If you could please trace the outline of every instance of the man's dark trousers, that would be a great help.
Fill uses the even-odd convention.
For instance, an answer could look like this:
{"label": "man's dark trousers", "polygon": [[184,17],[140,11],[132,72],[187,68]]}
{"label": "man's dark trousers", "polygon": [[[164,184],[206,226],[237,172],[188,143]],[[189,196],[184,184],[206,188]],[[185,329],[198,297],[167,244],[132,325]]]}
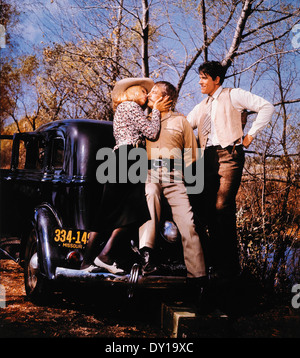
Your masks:
{"label": "man's dark trousers", "polygon": [[213,270],[218,276],[225,277],[236,276],[240,271],[239,257],[237,244],[236,221],[236,204],[235,200],[240,184],[245,158],[242,144],[234,147],[230,146],[223,148],[220,146],[211,146],[206,148],[204,154],[204,189],[197,201],[195,208],[199,215],[201,220],[207,224],[209,232],[209,238],[206,244],[204,242],[205,258],[209,266],[213,266]]}

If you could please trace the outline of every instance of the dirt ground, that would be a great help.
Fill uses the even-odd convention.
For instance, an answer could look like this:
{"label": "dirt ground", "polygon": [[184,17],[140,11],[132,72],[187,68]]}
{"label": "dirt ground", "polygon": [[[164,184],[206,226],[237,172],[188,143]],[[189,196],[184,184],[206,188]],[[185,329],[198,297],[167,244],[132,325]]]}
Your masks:
{"label": "dirt ground", "polygon": [[101,290],[90,287],[80,286],[67,291],[62,295],[57,295],[49,306],[38,306],[27,300],[25,293],[22,268],[12,260],[0,260],[0,283],[5,287],[6,295],[6,307],[0,310],[0,337],[113,337],[117,338],[164,337],[160,330],[159,313],[157,317],[151,316],[145,309],[144,317],[139,317],[139,307],[135,308],[132,302],[128,303],[126,297],[126,291],[116,292],[112,290],[104,300]]}
{"label": "dirt ground", "polygon": [[[26,298],[23,281],[23,272],[21,267],[12,260],[0,260],[0,284],[5,287],[6,299],[3,305],[3,294],[0,298],[0,338],[22,337],[41,337],[45,338],[56,337],[130,338],[140,338],[161,339],[168,338],[167,334],[161,330],[160,324],[161,306],[161,301],[165,299],[160,293],[140,293],[134,300],[129,302],[126,298],[126,292],[117,292],[112,290],[110,294],[104,298],[101,289],[81,286],[61,294],[56,295],[54,302],[47,306],[38,306],[30,302]],[[300,309],[293,309],[289,300],[285,305],[267,308],[258,313],[238,318],[230,322],[230,337],[246,337],[257,338],[268,337],[281,338],[285,337],[300,338]]]}

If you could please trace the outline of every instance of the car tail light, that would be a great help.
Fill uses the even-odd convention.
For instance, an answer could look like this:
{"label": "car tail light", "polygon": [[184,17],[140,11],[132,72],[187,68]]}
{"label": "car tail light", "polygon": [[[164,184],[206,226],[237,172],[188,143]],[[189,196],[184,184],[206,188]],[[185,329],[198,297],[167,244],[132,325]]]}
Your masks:
{"label": "car tail light", "polygon": [[70,252],[69,252],[66,258],[67,262],[72,265],[77,265],[79,264],[81,260],[81,256],[79,252],[77,251],[72,251]]}

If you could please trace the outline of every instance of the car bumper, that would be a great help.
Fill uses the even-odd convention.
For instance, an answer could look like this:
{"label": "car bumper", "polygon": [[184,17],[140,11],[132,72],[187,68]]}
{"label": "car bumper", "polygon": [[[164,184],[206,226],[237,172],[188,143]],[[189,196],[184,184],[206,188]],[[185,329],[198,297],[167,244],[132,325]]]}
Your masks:
{"label": "car bumper", "polygon": [[56,267],[55,278],[57,280],[65,280],[79,282],[91,282],[107,284],[112,286],[117,285],[126,285],[132,288],[139,287],[158,289],[169,288],[173,286],[178,286],[185,285],[186,281],[186,277],[182,276],[144,276],[139,274],[138,267],[133,267],[130,273],[122,276],[104,272],[88,272],[83,270],[79,270],[60,267]]}

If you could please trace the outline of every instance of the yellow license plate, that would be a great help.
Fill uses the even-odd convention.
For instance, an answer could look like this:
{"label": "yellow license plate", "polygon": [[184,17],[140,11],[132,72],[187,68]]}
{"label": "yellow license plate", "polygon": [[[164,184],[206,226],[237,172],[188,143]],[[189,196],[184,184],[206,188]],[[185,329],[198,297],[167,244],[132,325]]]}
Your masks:
{"label": "yellow license plate", "polygon": [[54,232],[54,239],[53,237],[54,243],[55,243],[60,246],[72,249],[81,249],[85,247],[88,241],[90,233],[86,231],[73,229],[67,229],[57,228]]}

